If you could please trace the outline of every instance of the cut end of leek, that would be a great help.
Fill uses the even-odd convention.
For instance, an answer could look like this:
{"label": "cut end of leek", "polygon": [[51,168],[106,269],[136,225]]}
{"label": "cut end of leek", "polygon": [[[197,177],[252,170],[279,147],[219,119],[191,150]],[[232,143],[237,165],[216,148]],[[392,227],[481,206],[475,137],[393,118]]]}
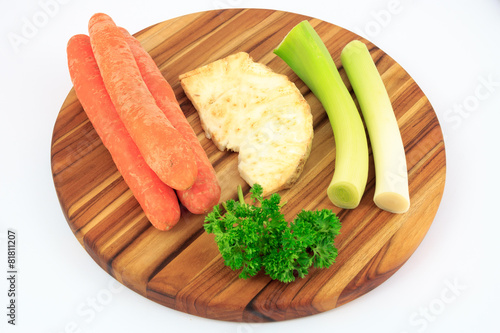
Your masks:
{"label": "cut end of leek", "polygon": [[403,195],[399,193],[393,192],[385,192],[380,194],[379,194],[374,197],[374,202],[379,208],[387,211],[393,213],[401,214],[406,212],[409,210],[410,204],[409,199]]}
{"label": "cut end of leek", "polygon": [[340,208],[348,209],[352,209],[356,208],[359,204],[361,197],[359,192],[356,187],[352,183],[348,182],[338,182],[330,185],[327,190],[328,197],[334,205]]}
{"label": "cut end of leek", "polygon": [[366,44],[358,40],[353,40],[346,45],[341,52],[341,59],[343,65],[345,66],[346,64],[349,66],[353,60],[354,55],[355,56],[364,56],[365,54],[368,50]]}

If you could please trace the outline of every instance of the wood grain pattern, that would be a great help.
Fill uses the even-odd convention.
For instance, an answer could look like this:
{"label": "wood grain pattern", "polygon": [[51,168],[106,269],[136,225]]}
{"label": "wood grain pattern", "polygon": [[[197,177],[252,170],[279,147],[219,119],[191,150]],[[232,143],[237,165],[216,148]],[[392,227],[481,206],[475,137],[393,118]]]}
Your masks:
{"label": "wood grain pattern", "polygon": [[[341,234],[336,241],[339,252],[337,263],[329,269],[312,270],[307,277],[288,284],[272,281],[264,273],[248,280],[239,280],[236,273],[224,266],[212,236],[203,231],[203,215],[193,215],[183,209],[181,221],[172,231],[161,232],[152,227],[121,177],[81,107],[72,89],[60,110],[54,129],[51,154],[54,184],[65,216],[78,241],[100,266],[123,284],[146,297],[174,309],[199,316],[222,320],[255,322],[278,321],[306,316],[333,309],[368,292],[386,280],[399,269],[417,248],[430,226],[440,203],[445,181],[445,150],[441,129],[432,107],[424,94],[403,68],[376,46],[344,29],[317,19],[281,11],[250,9],[233,9],[197,13],[162,22],[141,31],[136,35],[153,57],[174,90],[186,115],[215,168],[222,187],[221,201],[236,197],[236,185],[241,183],[246,193],[249,189],[237,172],[237,153],[221,152],[204,135],[196,112],[180,87],[178,75],[238,51],[246,51],[256,60],[291,78],[310,104],[313,112],[315,134],[311,155],[298,182],[292,189],[280,192],[287,204],[284,208],[285,217],[290,220],[302,209],[330,208],[338,214],[342,222]],[[396,215],[377,209],[372,200],[375,182],[372,157],[367,189],[359,208],[352,210],[342,210],[333,206],[327,198],[326,190],[333,173],[335,153],[333,135],[325,112],[316,98],[283,61],[273,54],[273,50],[292,27],[307,18],[329,48],[336,63],[340,65],[340,50],[352,39],[361,39],[367,44],[386,85],[396,113],[406,151],[409,176],[411,207],[406,214]],[[347,84],[345,73],[340,67],[341,74]]]}

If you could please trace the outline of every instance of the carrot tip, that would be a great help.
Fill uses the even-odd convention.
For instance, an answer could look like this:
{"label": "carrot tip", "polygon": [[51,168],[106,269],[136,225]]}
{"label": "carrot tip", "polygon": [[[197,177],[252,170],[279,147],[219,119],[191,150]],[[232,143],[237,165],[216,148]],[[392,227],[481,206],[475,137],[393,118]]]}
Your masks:
{"label": "carrot tip", "polygon": [[93,25],[94,25],[101,22],[106,21],[114,24],[114,22],[112,18],[108,15],[104,13],[94,13],[89,20],[88,27],[90,30]]}

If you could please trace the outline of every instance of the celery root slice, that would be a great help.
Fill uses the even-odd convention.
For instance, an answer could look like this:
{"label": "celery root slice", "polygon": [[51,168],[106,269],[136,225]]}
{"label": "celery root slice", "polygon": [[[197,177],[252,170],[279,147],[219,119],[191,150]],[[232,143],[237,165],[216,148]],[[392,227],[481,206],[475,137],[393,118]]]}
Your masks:
{"label": "celery root slice", "polygon": [[335,167],[332,179],[327,191],[328,196],[332,203],[338,207],[351,209],[357,207],[365,190],[368,173],[368,155],[367,138],[361,116],[335,65],[330,53],[317,33],[308,21],[302,21],[293,28],[273,52],[285,61],[298,76],[309,88],[322,104],[328,116],[334,135],[336,148]]}
{"label": "celery root slice", "polygon": [[408,177],[405,152],[397,120],[385,86],[373,60],[366,46],[363,42],[355,40],[345,46],[341,54],[341,60],[360,106],[368,131],[374,159],[375,169],[375,187],[374,202],[380,208],[395,213],[403,213],[409,210],[410,204],[408,185]]}

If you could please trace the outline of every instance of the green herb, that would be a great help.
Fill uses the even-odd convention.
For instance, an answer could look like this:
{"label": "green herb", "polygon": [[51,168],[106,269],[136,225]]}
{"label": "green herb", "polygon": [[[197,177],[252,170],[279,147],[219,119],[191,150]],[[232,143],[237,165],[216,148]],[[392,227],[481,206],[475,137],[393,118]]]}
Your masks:
{"label": "green herb", "polygon": [[241,186],[238,186],[238,202],[231,199],[222,204],[226,212],[222,214],[222,210],[218,204],[206,217],[204,225],[206,232],[215,234],[215,240],[226,265],[235,270],[241,269],[240,278],[248,278],[257,274],[262,268],[271,278],[284,282],[294,281],[296,276],[303,278],[311,266],[318,268],[328,268],[334,263],[337,256],[337,250],[334,244],[334,239],[339,233],[341,224],[337,216],[330,210],[326,209],[314,211],[302,210],[290,224],[286,222],[281,212],[280,195],[276,193],[265,199],[262,195],[262,187],[258,184],[254,184],[250,191],[252,204],[245,203]]}

